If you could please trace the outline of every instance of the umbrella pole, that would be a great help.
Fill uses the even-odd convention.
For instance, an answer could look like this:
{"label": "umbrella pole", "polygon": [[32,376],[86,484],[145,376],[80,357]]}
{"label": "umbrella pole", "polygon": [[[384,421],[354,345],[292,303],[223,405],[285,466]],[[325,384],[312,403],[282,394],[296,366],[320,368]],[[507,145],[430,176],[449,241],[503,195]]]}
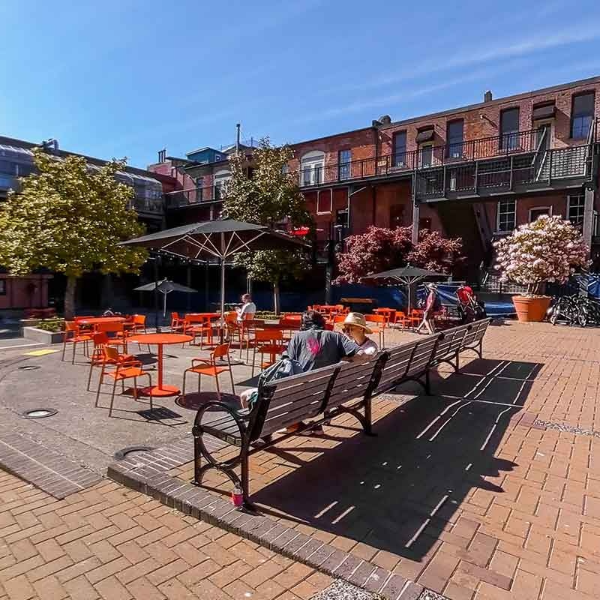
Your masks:
{"label": "umbrella pole", "polygon": [[221,296],[220,301],[221,323],[221,328],[220,343],[223,343],[224,339],[225,319],[224,320],[225,292],[225,259],[221,257],[221,271],[220,276]]}
{"label": "umbrella pole", "polygon": [[163,293],[164,298],[163,299],[163,318],[166,318],[166,313],[167,297],[167,293]]}
{"label": "umbrella pole", "polygon": [[156,332],[160,332],[158,321],[158,296],[159,292],[158,287],[158,255],[154,261],[154,280],[155,285],[154,294],[154,316],[155,326]]}

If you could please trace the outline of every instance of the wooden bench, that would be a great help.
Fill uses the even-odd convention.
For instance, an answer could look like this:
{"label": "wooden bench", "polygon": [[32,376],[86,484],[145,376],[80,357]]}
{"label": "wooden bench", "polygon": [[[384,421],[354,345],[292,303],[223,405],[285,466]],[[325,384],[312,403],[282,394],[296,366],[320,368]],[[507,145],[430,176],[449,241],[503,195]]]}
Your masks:
{"label": "wooden bench", "polygon": [[405,382],[416,381],[422,386],[427,394],[431,394],[430,385],[430,371],[442,363],[449,363],[457,372],[459,368],[459,353],[471,350],[476,352],[482,358],[482,342],[491,318],[482,320],[452,328],[416,341],[401,345],[388,350],[389,357],[383,370],[377,390],[376,395],[390,390]]}
{"label": "wooden bench", "polygon": [[[210,402],[202,406],[197,413],[192,431],[194,438],[194,482],[199,486],[207,470],[214,468],[225,474],[234,484],[241,486],[245,507],[252,508],[249,498],[249,456],[284,440],[325,423],[343,413],[351,414],[359,421],[365,434],[372,435],[371,400],[388,357],[387,352],[381,352],[366,361],[345,362],[268,383],[258,389],[258,398],[252,410],[237,410],[222,402]],[[232,446],[239,448],[239,455],[221,462],[210,453],[204,435],[212,436]],[[303,423],[298,430],[273,437],[276,432],[308,419],[310,423]],[[205,420],[206,411],[217,409],[224,412],[212,420]],[[241,479],[234,471],[241,465]],[[203,457],[207,464],[202,464]]]}

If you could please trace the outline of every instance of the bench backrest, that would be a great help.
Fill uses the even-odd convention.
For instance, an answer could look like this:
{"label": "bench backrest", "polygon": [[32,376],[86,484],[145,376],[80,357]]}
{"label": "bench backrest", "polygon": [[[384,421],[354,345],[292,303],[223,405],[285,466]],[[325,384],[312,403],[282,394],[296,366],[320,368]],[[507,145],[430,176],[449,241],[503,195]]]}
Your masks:
{"label": "bench backrest", "polygon": [[483,338],[491,321],[491,318],[486,318],[474,322],[470,324],[471,328],[467,334],[460,349],[461,350],[468,347],[478,344]]}
{"label": "bench backrest", "polygon": [[365,361],[349,362],[341,363],[340,367],[333,384],[327,404],[327,409],[332,409],[357,398],[362,398],[373,393],[379,381],[383,367],[388,357],[387,353],[382,352]]}
{"label": "bench backrest", "polygon": [[456,354],[456,352],[461,350],[467,336],[471,329],[471,324],[466,324],[449,329],[442,332],[433,357],[432,363],[437,365],[441,361],[451,356]]}
{"label": "bench backrest", "polygon": [[259,391],[259,398],[249,426],[251,440],[268,435],[305,419],[313,418],[321,414],[328,408],[333,408],[373,390],[377,383],[374,373],[387,357],[386,353],[380,353],[366,362],[343,362],[305,373],[284,378],[265,384]]}

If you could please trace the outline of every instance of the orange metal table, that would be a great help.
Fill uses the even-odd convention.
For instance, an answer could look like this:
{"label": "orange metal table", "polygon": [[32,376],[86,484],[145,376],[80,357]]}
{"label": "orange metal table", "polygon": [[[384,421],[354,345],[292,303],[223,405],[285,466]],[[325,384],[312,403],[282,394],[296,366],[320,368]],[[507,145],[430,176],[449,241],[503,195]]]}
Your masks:
{"label": "orange metal table", "polygon": [[166,397],[180,395],[180,389],[175,386],[163,385],[163,345],[180,344],[192,341],[193,337],[188,335],[169,333],[161,334],[155,333],[153,334],[146,334],[134,335],[128,338],[128,343],[138,343],[142,345],[156,345],[158,349],[157,369],[158,373],[158,385],[145,388],[142,391],[143,394],[155,397]]}
{"label": "orange metal table", "polygon": [[90,325],[94,326],[98,324],[107,323],[121,323],[126,321],[126,317],[120,317],[114,316],[116,317],[96,317],[92,318],[80,319],[76,320],[78,325]]}

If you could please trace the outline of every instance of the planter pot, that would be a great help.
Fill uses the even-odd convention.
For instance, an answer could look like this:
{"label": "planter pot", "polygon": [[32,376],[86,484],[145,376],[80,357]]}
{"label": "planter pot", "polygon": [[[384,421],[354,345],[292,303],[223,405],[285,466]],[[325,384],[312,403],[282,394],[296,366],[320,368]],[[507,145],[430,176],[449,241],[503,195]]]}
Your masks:
{"label": "planter pot", "polygon": [[37,327],[23,327],[23,337],[27,339],[43,343],[44,344],[55,344],[62,343],[63,339],[63,335],[62,332],[51,332],[36,328]]}
{"label": "planter pot", "polygon": [[529,297],[523,296],[513,296],[512,300],[516,310],[518,319],[521,322],[541,322],[545,317],[546,312],[552,299],[548,296]]}

